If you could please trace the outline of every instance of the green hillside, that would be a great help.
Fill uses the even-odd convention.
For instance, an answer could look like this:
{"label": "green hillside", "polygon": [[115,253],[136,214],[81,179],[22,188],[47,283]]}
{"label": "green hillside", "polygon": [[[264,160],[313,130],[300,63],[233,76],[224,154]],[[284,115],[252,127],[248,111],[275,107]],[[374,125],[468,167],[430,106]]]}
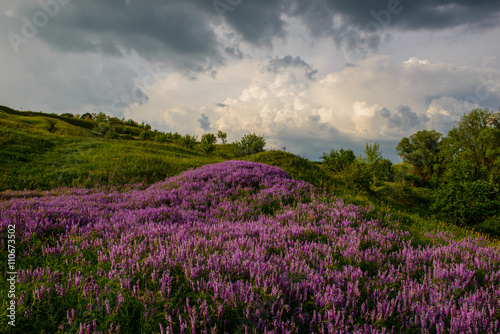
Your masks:
{"label": "green hillside", "polygon": [[[124,184],[143,182],[148,184],[159,181],[187,169],[224,160],[216,156],[207,156],[195,150],[190,150],[173,143],[159,143],[137,140],[137,136],[141,133],[141,129],[132,127],[132,136],[129,140],[100,138],[92,131],[98,123],[90,120],[80,120],[41,113],[20,112],[0,106],[0,187],[1,191],[9,189],[14,190],[46,190],[57,187],[89,187],[105,184],[118,187]],[[57,131],[51,133],[46,129],[49,118],[57,120]]]}
{"label": "green hillside", "polygon": [[434,190],[424,187],[419,187],[413,166],[406,163],[392,166],[390,177],[375,173],[369,163],[356,163],[352,167],[340,172],[332,171],[325,163],[313,162],[288,152],[272,150],[242,156],[237,151],[238,143],[216,144],[211,152],[204,151],[200,142],[190,135],[166,134],[151,129],[148,125],[114,118],[95,120],[99,115],[89,115],[88,119],[37,112],[23,112],[0,106],[0,191],[11,190],[47,190],[59,187],[84,187],[108,186],[119,189],[131,185],[147,186],[189,169],[230,159],[253,161],[280,167],[295,179],[308,182],[351,203],[375,207],[375,214],[379,217],[390,216],[399,221],[401,228],[420,234],[426,231],[453,231],[458,238],[478,233],[468,227],[460,227],[436,218],[434,212],[429,209],[434,200]]}

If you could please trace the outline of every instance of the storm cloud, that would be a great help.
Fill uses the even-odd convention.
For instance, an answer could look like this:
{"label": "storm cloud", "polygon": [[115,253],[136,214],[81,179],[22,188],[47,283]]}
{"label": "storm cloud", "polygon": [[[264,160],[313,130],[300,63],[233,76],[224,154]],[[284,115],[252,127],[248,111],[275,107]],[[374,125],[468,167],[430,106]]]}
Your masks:
{"label": "storm cloud", "polygon": [[382,32],[394,30],[439,30],[462,26],[468,29],[483,29],[495,27],[499,24],[500,0],[486,1],[446,0],[432,1],[387,0],[344,1],[340,0],[245,0],[228,2],[221,0],[212,1],[196,0],[97,0],[77,1],[48,0],[39,2],[10,2],[10,8],[6,16],[19,33],[28,20],[36,26],[40,20],[40,12],[48,13],[50,22],[39,32],[39,37],[51,45],[65,51],[101,53],[121,57],[132,51],[147,59],[154,59],[200,72],[210,67],[224,64],[224,55],[228,53],[243,57],[235,45],[228,45],[214,32],[214,27],[225,26],[238,35],[242,41],[260,47],[271,48],[275,39],[286,39],[286,18],[296,18],[305,24],[312,36],[329,36],[338,44],[353,48],[375,48],[387,38]]}
{"label": "storm cloud", "polygon": [[303,69],[307,78],[314,81],[316,75],[318,71],[314,69],[311,65],[302,60],[300,56],[294,57],[288,55],[280,59],[278,57],[271,59],[265,68],[268,72],[279,73],[282,69],[291,68],[289,67],[295,68],[299,68]]}
{"label": "storm cloud", "polygon": [[1,0],[0,5],[1,64],[0,103],[11,107],[61,113],[65,112],[80,113],[102,111],[113,116],[130,118],[156,125],[162,130],[200,135],[207,131],[227,130],[229,140],[237,140],[247,132],[261,132],[273,147],[287,146],[292,153],[315,152],[311,157],[315,159],[321,151],[342,147],[363,147],[365,141],[376,141],[388,148],[403,137],[425,128],[446,133],[464,113],[476,107],[485,107],[496,110],[500,104],[500,50],[496,41],[500,32],[500,0],[413,0],[86,0],[35,0],[31,1]]}

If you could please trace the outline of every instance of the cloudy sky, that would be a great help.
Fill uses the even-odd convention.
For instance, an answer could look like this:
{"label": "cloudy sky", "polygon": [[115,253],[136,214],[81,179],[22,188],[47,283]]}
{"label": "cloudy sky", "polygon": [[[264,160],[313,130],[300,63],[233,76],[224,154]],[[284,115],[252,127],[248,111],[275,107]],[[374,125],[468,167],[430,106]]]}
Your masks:
{"label": "cloudy sky", "polygon": [[313,160],[331,149],[349,148],[361,155],[366,141],[380,143],[384,157],[400,162],[394,148],[401,138],[423,129],[436,129],[445,135],[463,113],[480,106],[497,112],[500,102],[500,0],[351,0],[1,0],[0,5],[1,46],[0,51],[0,103],[17,109],[62,113],[104,112],[109,115],[145,121],[158,130],[200,135],[207,132],[227,131],[229,141],[239,140],[244,134],[254,132],[265,136],[268,148],[282,148]]}

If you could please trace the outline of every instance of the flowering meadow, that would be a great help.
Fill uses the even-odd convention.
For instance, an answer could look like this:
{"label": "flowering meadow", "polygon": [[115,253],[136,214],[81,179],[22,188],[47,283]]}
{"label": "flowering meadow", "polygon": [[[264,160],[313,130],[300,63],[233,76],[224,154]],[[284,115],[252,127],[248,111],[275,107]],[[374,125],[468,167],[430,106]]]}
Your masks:
{"label": "flowering meadow", "polygon": [[[372,209],[354,206],[323,192],[304,182],[294,180],[279,168],[252,162],[228,161],[194,169],[147,188],[138,187],[120,191],[97,189],[56,189],[45,192],[4,192],[0,194],[0,229],[2,237],[1,262],[7,264],[7,225],[16,225],[16,327],[9,326],[6,321],[7,297],[3,292],[0,298],[2,303],[0,333],[344,333],[500,333],[500,248],[489,246],[487,239],[479,237],[456,241],[450,232],[428,233],[416,236],[400,229],[392,218],[379,216]],[[0,289],[7,292],[8,282],[2,277]]]}

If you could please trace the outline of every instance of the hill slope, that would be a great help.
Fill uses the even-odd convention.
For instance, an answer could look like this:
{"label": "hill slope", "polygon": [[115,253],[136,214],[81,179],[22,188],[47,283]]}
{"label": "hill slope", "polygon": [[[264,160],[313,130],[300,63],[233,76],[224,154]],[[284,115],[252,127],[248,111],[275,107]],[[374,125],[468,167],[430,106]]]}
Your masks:
{"label": "hill slope", "polygon": [[[37,113],[26,113],[10,110],[6,112],[4,107],[0,107],[0,183],[0,191],[10,189],[15,190],[32,189],[48,190],[56,187],[67,186],[89,187],[106,184],[117,187],[127,183],[142,182],[148,184],[163,180],[184,170],[209,163],[220,162],[223,158],[205,155],[200,152],[187,149],[175,144],[164,144],[142,141],[98,138],[91,130],[95,127],[96,122]],[[58,118],[57,131],[52,134],[45,128],[47,119]]]}
{"label": "hill slope", "polygon": [[[228,161],[194,169],[142,190],[105,192],[98,189],[37,193],[0,202],[0,227],[3,235],[10,224],[16,226],[18,286],[21,295],[16,314],[16,332],[75,332],[82,330],[117,333],[245,332],[278,333],[327,333],[447,332],[497,333],[500,328],[500,248],[488,246],[486,238],[472,238],[455,242],[452,233],[428,234],[425,242],[398,228],[393,219],[372,219],[372,209],[357,207],[319,191],[308,183],[294,180],[279,168],[253,162]],[[0,326],[2,332],[12,332],[4,320]],[[1,290],[6,291],[8,282],[4,278],[0,283]],[[1,295],[0,302],[4,305],[8,302],[6,293]],[[3,251],[0,261],[7,261],[7,253]],[[5,319],[7,307],[0,312]]]}

